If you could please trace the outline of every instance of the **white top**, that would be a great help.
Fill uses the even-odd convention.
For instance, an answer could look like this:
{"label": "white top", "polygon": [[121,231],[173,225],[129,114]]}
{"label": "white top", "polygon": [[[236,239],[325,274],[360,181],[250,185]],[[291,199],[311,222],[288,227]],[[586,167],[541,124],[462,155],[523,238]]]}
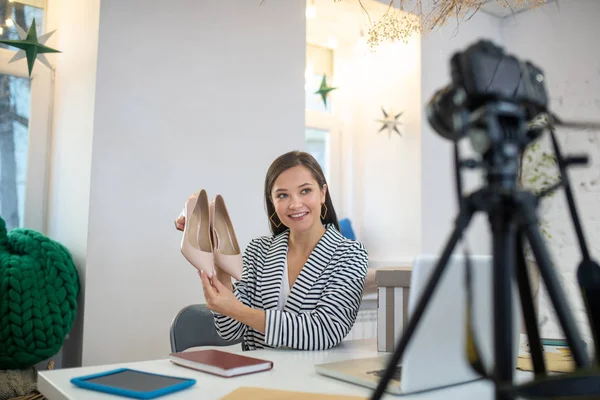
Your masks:
{"label": "white top", "polygon": [[287,254],[284,264],[284,268],[283,272],[281,288],[280,290],[277,309],[282,311],[284,308],[290,291],[289,280],[288,269]]}

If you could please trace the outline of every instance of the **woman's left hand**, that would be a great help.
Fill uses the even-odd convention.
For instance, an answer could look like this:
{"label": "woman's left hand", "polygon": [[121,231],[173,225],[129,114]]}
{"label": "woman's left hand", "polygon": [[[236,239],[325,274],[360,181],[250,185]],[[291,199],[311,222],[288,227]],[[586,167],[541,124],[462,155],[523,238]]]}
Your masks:
{"label": "woman's left hand", "polygon": [[236,307],[240,306],[241,304],[234,294],[223,285],[215,275],[211,280],[208,277],[205,271],[200,272],[207,307],[212,311],[231,317]]}

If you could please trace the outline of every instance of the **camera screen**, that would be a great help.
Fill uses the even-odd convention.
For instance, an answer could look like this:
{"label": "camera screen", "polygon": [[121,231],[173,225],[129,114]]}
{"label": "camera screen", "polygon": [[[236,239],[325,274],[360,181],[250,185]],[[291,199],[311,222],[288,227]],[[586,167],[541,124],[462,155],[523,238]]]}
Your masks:
{"label": "camera screen", "polygon": [[521,89],[523,85],[523,80],[529,77],[521,77],[521,67],[518,61],[511,57],[497,57],[485,54],[474,58],[474,68],[473,75],[475,76],[476,90],[479,94],[485,94],[496,95],[508,99],[521,96],[523,94]]}

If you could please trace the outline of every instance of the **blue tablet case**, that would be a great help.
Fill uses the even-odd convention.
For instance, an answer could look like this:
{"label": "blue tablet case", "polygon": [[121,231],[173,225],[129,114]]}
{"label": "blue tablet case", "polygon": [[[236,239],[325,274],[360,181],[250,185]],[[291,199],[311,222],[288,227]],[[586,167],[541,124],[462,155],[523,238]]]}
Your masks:
{"label": "blue tablet case", "polygon": [[[121,396],[140,399],[152,399],[188,388],[195,384],[196,380],[188,378],[157,374],[126,368],[121,368],[71,379],[71,383],[79,387]],[[170,384],[158,389],[150,391],[141,391],[131,390],[110,386],[89,381],[89,380],[108,376],[128,371],[162,378],[169,378],[175,380],[180,380],[181,382]]]}

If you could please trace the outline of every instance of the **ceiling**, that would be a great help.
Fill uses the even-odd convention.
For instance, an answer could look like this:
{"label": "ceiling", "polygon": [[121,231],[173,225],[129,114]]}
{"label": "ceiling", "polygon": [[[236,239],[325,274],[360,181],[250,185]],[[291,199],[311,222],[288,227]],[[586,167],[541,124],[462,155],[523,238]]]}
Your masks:
{"label": "ceiling", "polygon": [[[371,23],[377,21],[388,9],[390,0],[351,0],[306,0],[307,7],[311,5],[316,6],[316,16],[313,18],[307,18],[307,39],[314,44],[326,45],[321,40],[331,35],[336,37],[339,42],[355,43],[361,36],[361,32],[369,26],[369,18],[371,19]],[[368,17],[365,12],[365,8],[368,13]]]}
{"label": "ceiling", "polygon": [[[327,37],[334,36],[340,42],[354,43],[361,35],[361,28],[368,26],[367,17],[358,0],[306,0],[307,7],[311,5],[316,6],[316,17],[307,19],[307,38],[310,43],[327,46]],[[502,19],[527,11],[530,7],[512,8],[504,7],[496,0],[488,0],[480,10],[481,11]],[[389,6],[390,0],[361,0],[363,5],[367,9],[373,22],[377,20],[384,14]],[[405,5],[410,4],[415,0],[403,0]],[[559,0],[546,0],[546,3],[553,3]],[[423,0],[425,5],[434,0]],[[395,0],[394,5],[400,2]]]}
{"label": "ceiling", "polygon": [[[481,7],[480,11],[481,11],[499,18],[504,18],[512,16],[529,10],[531,7],[519,7],[511,8],[501,5],[499,1],[495,0],[489,0]],[[545,3],[551,3],[557,0],[545,0]]]}

